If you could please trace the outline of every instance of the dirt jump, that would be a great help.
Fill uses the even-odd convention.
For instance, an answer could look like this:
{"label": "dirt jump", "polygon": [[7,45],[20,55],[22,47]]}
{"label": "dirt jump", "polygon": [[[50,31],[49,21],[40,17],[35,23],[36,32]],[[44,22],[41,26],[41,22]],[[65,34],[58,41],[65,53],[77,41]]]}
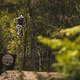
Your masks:
{"label": "dirt jump", "polygon": [[57,72],[39,72],[25,71],[7,71],[3,73],[2,73],[0,77],[0,80],[62,80],[61,77],[61,75]]}

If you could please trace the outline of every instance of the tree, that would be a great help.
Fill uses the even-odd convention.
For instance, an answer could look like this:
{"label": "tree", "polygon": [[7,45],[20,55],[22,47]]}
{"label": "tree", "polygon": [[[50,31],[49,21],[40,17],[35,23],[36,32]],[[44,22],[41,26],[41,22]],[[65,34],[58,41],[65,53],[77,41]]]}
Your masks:
{"label": "tree", "polygon": [[53,52],[56,56],[56,61],[58,61],[54,64],[53,65],[54,69],[59,72],[61,72],[64,76],[63,77],[67,80],[79,80],[80,78],[79,79],[80,73],[79,74],[80,68],[79,69],[80,64],[80,58],[79,60],[80,56],[79,52],[80,50],[80,46],[79,48],[80,44],[80,35],[79,37],[80,33],[80,26],[75,26],[75,27],[67,29],[60,30],[58,35],[57,36],[61,35],[64,37],[62,38],[57,38],[55,37],[52,39],[45,38],[40,36],[38,37],[39,41],[45,45],[49,46],[53,51]]}
{"label": "tree", "polygon": [[[58,32],[57,29],[58,27],[58,30],[63,28],[72,27],[74,25],[78,25],[80,23],[79,18],[79,12],[80,14],[79,7],[80,9],[79,4],[80,4],[79,0],[71,1],[73,0],[63,0],[65,1],[59,0],[40,0],[6,0],[1,0],[2,3],[0,5],[0,17],[2,18],[6,16],[7,16],[6,18],[2,19],[1,18],[0,28],[2,29],[1,34],[1,38],[0,40],[4,42],[1,43],[1,47],[3,47],[3,49],[5,49],[6,52],[12,53],[16,53],[18,55],[16,67],[18,69],[22,69],[23,64],[25,65],[25,69],[29,70],[33,69],[32,68],[31,64],[35,66],[36,70],[42,71],[42,70],[46,71],[45,70],[49,71],[52,70],[51,67],[51,65],[53,61],[53,56],[51,50],[47,48],[38,43],[37,39],[35,38],[39,35],[40,35],[44,36],[48,38],[52,38],[53,34],[54,31],[54,33]],[[24,29],[23,33],[24,35],[19,39],[16,34],[16,29],[14,23],[13,25],[13,20],[16,16],[17,17],[21,15],[23,15],[25,19],[24,25]],[[5,27],[3,30],[3,25],[6,26],[5,23],[9,26],[9,28]],[[6,20],[8,17],[8,21]],[[23,58],[23,63],[22,61]],[[58,35],[57,37],[59,37]],[[1,50],[2,48],[0,48]],[[4,45],[6,46],[3,46]],[[2,51],[1,52],[2,54]]]}

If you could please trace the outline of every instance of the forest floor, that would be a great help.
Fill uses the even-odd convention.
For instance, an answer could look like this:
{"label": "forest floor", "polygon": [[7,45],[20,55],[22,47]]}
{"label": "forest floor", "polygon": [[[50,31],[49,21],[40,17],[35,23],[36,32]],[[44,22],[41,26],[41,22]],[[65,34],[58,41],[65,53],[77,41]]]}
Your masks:
{"label": "forest floor", "polygon": [[3,73],[2,73],[0,77],[0,80],[63,80],[60,78],[62,78],[60,74],[61,73],[55,72],[39,72],[25,71],[7,71]]}

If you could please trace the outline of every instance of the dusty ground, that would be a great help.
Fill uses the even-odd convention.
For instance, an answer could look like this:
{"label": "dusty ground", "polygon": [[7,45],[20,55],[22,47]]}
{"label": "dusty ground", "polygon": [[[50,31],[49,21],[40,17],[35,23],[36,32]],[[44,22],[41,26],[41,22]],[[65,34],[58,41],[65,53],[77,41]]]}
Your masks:
{"label": "dusty ground", "polygon": [[34,72],[28,71],[30,72],[26,71],[7,71],[5,72],[0,76],[0,80],[62,80],[61,77],[61,75],[59,73],[55,72]]}

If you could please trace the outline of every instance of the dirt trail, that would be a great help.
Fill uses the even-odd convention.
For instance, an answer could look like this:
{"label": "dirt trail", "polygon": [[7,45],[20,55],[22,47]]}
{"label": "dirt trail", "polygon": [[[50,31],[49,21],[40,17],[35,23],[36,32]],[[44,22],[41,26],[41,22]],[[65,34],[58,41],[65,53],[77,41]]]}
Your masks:
{"label": "dirt trail", "polygon": [[7,71],[5,72],[0,76],[0,80],[62,80],[61,77],[61,75],[59,73],[55,72],[39,72],[25,71]]}

